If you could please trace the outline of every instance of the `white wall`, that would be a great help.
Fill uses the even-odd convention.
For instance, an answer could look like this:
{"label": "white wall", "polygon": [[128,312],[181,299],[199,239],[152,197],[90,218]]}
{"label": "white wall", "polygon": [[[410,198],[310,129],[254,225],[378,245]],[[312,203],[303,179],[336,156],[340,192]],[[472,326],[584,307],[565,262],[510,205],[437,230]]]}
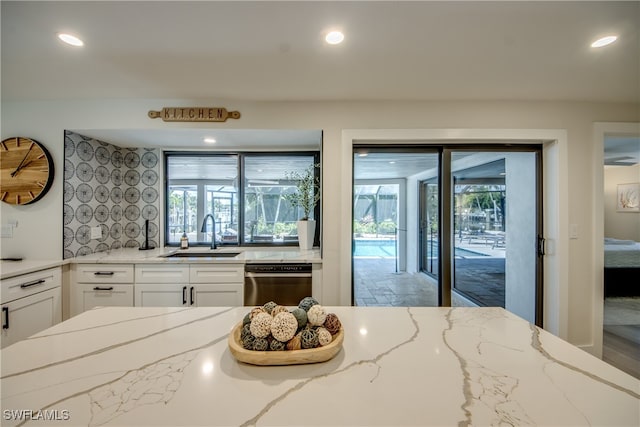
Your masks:
{"label": "white wall", "polygon": [[[324,222],[323,233],[324,285],[323,304],[338,304],[341,289],[351,285],[340,281],[340,258],[347,236],[343,236],[339,219],[344,201],[340,190],[343,170],[342,129],[426,129],[430,128],[465,129],[566,129],[568,137],[568,164],[560,166],[567,168],[570,190],[567,196],[569,222],[578,225],[583,232],[569,243],[569,272],[566,287],[569,302],[567,338],[571,343],[588,346],[593,342],[593,294],[589,288],[594,281],[592,270],[583,268],[592,258],[593,238],[588,231],[592,223],[593,181],[592,154],[592,122],[614,122],[635,121],[640,115],[638,104],[613,104],[525,102],[244,102],[217,100],[115,100],[2,102],[2,137],[25,136],[34,138],[49,148],[56,164],[56,175],[51,192],[35,205],[19,207],[1,204],[0,220],[3,225],[10,219],[20,219],[12,239],[0,239],[0,253],[5,257],[17,252],[26,253],[29,258],[61,258],[62,250],[62,213],[63,129],[184,128],[324,129],[323,162],[323,204]],[[166,123],[148,118],[147,111],[167,106],[187,106],[192,105],[213,105],[241,111],[242,119],[232,122],[213,124]]]}
{"label": "white wall", "polygon": [[620,239],[640,241],[640,213],[626,212],[617,212],[616,208],[617,204],[617,184],[640,183],[640,164],[632,166],[604,166],[604,236]]}

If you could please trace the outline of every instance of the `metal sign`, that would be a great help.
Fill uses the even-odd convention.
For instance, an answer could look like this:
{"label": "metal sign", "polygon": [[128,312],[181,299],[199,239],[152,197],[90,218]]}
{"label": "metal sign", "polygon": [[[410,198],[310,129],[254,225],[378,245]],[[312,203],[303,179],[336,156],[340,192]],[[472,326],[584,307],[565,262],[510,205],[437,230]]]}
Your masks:
{"label": "metal sign", "polygon": [[166,122],[224,122],[229,118],[236,119],[240,118],[240,111],[234,111],[228,112],[225,108],[217,107],[213,108],[203,107],[165,107],[160,111],[149,110],[148,115],[151,119],[160,118]]}

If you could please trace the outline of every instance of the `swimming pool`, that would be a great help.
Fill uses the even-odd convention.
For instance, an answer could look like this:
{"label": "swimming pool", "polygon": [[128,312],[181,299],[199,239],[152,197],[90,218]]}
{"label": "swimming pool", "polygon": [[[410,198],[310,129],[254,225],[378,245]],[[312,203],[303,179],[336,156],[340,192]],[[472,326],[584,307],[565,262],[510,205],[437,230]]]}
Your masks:
{"label": "swimming pool", "polygon": [[[396,258],[396,241],[389,239],[382,239],[378,240],[374,239],[355,239],[354,252],[354,257],[369,257],[392,258]],[[456,247],[455,252],[455,257],[483,257],[488,255]],[[433,257],[438,258],[437,247],[434,243],[434,250]]]}

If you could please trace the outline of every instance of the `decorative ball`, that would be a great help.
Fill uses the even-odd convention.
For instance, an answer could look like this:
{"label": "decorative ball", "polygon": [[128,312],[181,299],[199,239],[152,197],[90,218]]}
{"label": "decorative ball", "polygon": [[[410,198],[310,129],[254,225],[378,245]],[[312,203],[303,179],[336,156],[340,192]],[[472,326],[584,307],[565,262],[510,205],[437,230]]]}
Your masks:
{"label": "decorative ball", "polygon": [[332,335],[334,335],[339,332],[339,331],[341,327],[341,323],[338,317],[338,316],[333,313],[329,313],[326,317],[325,321],[323,325]]}
{"label": "decorative ball", "polygon": [[253,350],[253,342],[255,341],[255,337],[252,335],[250,334],[248,335],[242,339],[242,347],[248,350]]}
{"label": "decorative ball", "polygon": [[292,339],[287,342],[286,346],[287,350],[297,350],[301,349],[301,333],[297,333]]}
{"label": "decorative ball", "polygon": [[317,300],[312,297],[308,296],[308,297],[303,298],[299,303],[298,307],[308,312],[310,308],[314,305],[320,304]]}
{"label": "decorative ball", "polygon": [[301,340],[301,348],[306,349],[314,348],[318,346],[319,341],[318,340],[318,334],[315,329],[307,328],[302,331],[300,336]]}
{"label": "decorative ball", "polygon": [[251,334],[257,338],[266,338],[270,334],[272,318],[271,315],[266,312],[262,311],[254,316],[250,324],[250,330]]}
{"label": "decorative ball", "polygon": [[323,327],[318,327],[317,329],[318,337],[318,341],[320,346],[324,346],[332,342],[332,335],[328,330]]}
{"label": "decorative ball", "polygon": [[243,321],[243,325],[249,324],[251,320],[250,312],[249,312],[244,316]]}
{"label": "decorative ball", "polygon": [[254,307],[250,312],[250,319],[253,320],[253,319],[257,314],[262,313],[266,313],[266,311],[261,307]]}
{"label": "decorative ball", "polygon": [[304,309],[300,308],[296,308],[291,311],[291,312],[296,318],[298,322],[298,329],[302,328],[306,326],[308,320],[307,313]]}
{"label": "decorative ball", "polygon": [[244,324],[241,331],[241,339],[244,340],[244,339],[247,335],[251,335],[250,328],[250,324]]}
{"label": "decorative ball", "polygon": [[271,333],[275,339],[279,341],[286,342],[293,338],[297,331],[298,323],[294,315],[287,311],[276,314],[271,323]]}
{"label": "decorative ball", "polygon": [[286,307],[279,305],[273,309],[271,313],[274,317],[278,314],[284,312],[288,312],[288,310]]}
{"label": "decorative ball", "polygon": [[270,302],[265,303],[262,308],[268,313],[272,315],[273,315],[272,310],[278,305],[274,302],[272,301],[268,301]]}
{"label": "decorative ball", "polygon": [[281,351],[286,350],[286,344],[283,342],[273,339],[270,344],[270,350],[275,351]]}
{"label": "decorative ball", "polygon": [[327,314],[325,310],[321,305],[317,304],[312,306],[307,312],[308,322],[312,325],[316,326],[320,326],[324,324],[325,320],[326,320]]}
{"label": "decorative ball", "polygon": [[269,348],[269,343],[267,339],[265,338],[256,338],[253,343],[253,350],[258,351],[267,351]]}

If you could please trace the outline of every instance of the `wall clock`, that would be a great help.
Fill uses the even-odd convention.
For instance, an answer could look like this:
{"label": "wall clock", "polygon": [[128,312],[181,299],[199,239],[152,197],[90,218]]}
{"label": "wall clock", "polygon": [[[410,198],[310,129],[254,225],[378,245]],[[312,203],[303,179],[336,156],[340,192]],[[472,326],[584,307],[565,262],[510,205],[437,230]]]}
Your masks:
{"label": "wall clock", "polygon": [[54,166],[52,157],[45,147],[33,139],[22,137],[13,137],[3,140],[0,144],[0,199],[4,202],[14,205],[25,205],[33,203],[41,199],[51,187],[54,176]]}

